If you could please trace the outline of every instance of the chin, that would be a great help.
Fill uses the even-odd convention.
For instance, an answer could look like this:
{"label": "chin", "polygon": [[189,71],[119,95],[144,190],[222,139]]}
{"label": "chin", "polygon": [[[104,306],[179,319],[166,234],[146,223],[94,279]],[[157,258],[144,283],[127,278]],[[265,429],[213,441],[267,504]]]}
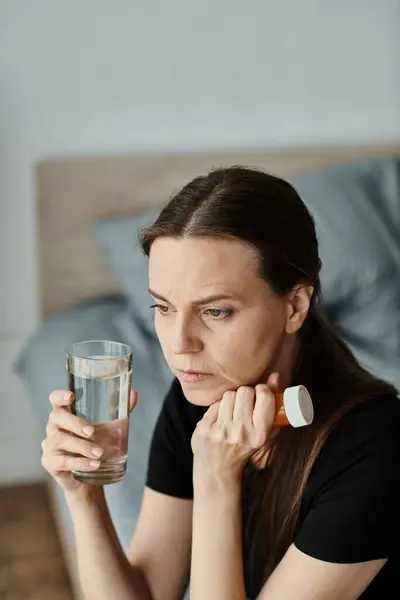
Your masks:
{"label": "chin", "polygon": [[221,399],[225,389],[221,386],[213,386],[207,385],[203,382],[193,385],[180,382],[184,396],[191,404],[204,407],[208,407]]}
{"label": "chin", "polygon": [[208,407],[221,400],[225,392],[230,391],[236,391],[240,385],[245,385],[247,384],[233,383],[225,380],[215,381],[213,377],[210,379],[206,378],[206,379],[193,383],[188,383],[180,380],[180,382],[185,398],[192,404],[205,407]]}

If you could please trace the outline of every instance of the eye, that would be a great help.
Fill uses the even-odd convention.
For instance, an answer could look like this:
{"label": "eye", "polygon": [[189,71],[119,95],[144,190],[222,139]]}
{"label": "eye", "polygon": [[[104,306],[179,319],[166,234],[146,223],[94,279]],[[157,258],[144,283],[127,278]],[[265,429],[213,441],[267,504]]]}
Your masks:
{"label": "eye", "polygon": [[150,308],[155,308],[162,314],[166,314],[168,311],[168,307],[164,305],[158,304],[153,304],[155,305],[151,305]]}
{"label": "eye", "polygon": [[233,311],[230,309],[220,309],[214,308],[216,309],[210,308],[212,309],[207,309],[205,312],[209,314],[212,318],[217,320],[221,320],[228,317],[232,315]]}

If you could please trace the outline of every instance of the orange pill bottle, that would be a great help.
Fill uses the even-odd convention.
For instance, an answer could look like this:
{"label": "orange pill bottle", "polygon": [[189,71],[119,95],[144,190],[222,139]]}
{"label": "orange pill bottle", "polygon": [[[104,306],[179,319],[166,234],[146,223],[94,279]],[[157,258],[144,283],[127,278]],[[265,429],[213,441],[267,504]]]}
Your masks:
{"label": "orange pill bottle", "polygon": [[290,425],[297,428],[311,424],[314,417],[314,411],[311,397],[307,389],[301,385],[286,388],[284,392],[275,393],[276,411],[276,415],[274,425],[281,427]]}

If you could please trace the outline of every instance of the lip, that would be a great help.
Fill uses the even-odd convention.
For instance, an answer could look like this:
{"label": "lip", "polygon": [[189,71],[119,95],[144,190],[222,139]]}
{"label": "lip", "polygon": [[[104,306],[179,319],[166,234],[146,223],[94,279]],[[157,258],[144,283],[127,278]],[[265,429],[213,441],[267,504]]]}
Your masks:
{"label": "lip", "polygon": [[197,370],[185,370],[179,369],[177,370],[181,373],[192,374],[201,374],[208,375],[209,373],[203,371]]}
{"label": "lip", "polygon": [[209,375],[211,374],[200,371],[192,371],[190,370],[186,371],[178,370],[178,375],[177,375],[180,380],[186,383],[196,383],[203,380],[208,377],[211,376]]}

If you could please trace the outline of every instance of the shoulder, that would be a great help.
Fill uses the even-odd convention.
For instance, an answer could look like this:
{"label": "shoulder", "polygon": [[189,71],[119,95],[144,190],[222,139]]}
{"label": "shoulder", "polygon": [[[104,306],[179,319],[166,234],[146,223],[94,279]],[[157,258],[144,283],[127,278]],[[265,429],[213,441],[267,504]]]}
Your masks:
{"label": "shoulder", "polygon": [[345,415],[330,434],[313,468],[303,497],[301,522],[296,541],[297,547],[304,552],[321,560],[338,563],[352,563],[398,556],[398,542],[400,530],[397,489],[400,482],[400,435],[400,399],[394,395],[379,397],[360,403]]}
{"label": "shoulder", "polygon": [[344,473],[349,470],[353,472],[362,470],[376,481],[389,477],[397,477],[400,483],[400,471],[398,467],[400,459],[400,398],[395,395],[386,395],[364,401],[350,410],[339,422],[330,433],[322,449],[314,468],[313,479],[317,479],[320,484],[331,478]]}
{"label": "shoulder", "polygon": [[343,419],[341,426],[353,423],[363,423],[373,430],[378,431],[388,426],[400,423],[400,397],[394,394],[387,394],[378,396],[361,402],[352,408]]}
{"label": "shoulder", "polygon": [[335,427],[328,438],[324,448],[324,452],[339,452],[348,451],[356,448],[366,443],[370,443],[374,440],[385,441],[389,444],[400,445],[400,438],[398,434],[400,429],[400,398],[395,395],[383,395],[362,402],[351,409],[339,422]]}

